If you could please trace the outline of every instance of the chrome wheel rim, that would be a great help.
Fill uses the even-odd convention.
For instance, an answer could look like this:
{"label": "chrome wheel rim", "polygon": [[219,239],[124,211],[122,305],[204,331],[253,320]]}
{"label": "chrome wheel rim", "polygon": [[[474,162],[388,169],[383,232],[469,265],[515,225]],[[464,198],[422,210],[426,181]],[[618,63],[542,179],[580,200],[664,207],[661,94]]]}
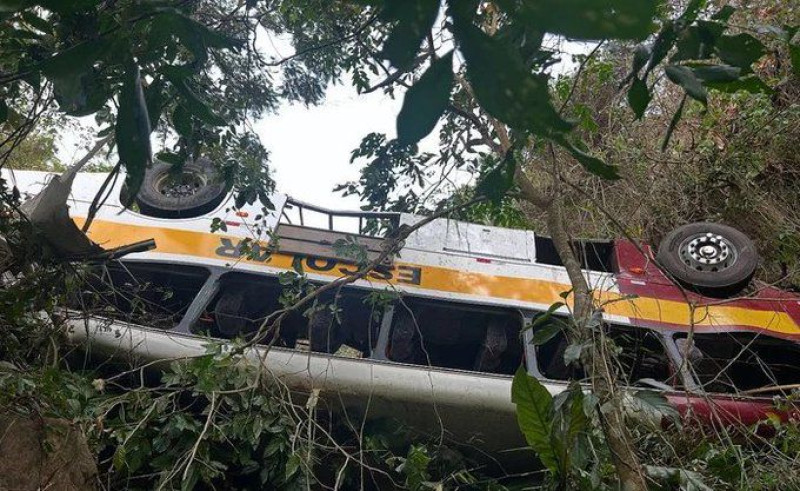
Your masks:
{"label": "chrome wheel rim", "polygon": [[681,261],[690,268],[703,272],[719,272],[729,268],[735,263],[739,252],[730,240],[721,235],[710,233],[698,234],[689,237],[683,241],[679,249]]}

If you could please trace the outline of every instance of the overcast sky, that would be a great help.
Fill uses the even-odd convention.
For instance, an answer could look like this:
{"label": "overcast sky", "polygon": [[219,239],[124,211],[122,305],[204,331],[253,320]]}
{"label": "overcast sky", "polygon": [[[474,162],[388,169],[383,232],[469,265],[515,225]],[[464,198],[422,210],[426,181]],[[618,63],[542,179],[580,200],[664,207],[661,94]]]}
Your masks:
{"label": "overcast sky", "polygon": [[[363,137],[371,132],[385,133],[390,139],[395,137],[395,119],[402,104],[403,91],[398,87],[395,100],[378,91],[368,94],[359,94],[346,79],[343,84],[329,87],[323,102],[319,106],[307,107],[300,104],[284,105],[274,114],[269,115],[254,124],[255,130],[270,153],[270,166],[279,191],[300,200],[334,209],[358,209],[360,205],[356,197],[343,198],[340,193],[334,193],[333,188],[338,184],[358,179],[360,162],[349,164],[351,151],[359,145]],[[59,156],[65,164],[74,162],[86,151],[77,134],[62,135]],[[279,58],[292,52],[291,45],[285,40],[273,37],[268,40],[266,36],[260,38],[258,45],[266,52]],[[437,146],[437,132],[435,131],[419,144],[422,150],[435,151]],[[586,45],[566,42],[566,51],[574,53],[587,51]],[[80,118],[89,134],[96,130],[92,117]],[[574,67],[568,55],[557,71]],[[161,146],[155,142],[155,150]]]}
{"label": "overcast sky", "polygon": [[391,139],[395,134],[395,118],[402,103],[402,98],[394,100],[378,92],[359,95],[349,84],[330,87],[325,101],[319,106],[307,108],[302,105],[286,105],[275,114],[267,117],[257,123],[255,129],[265,146],[270,152],[270,166],[273,170],[278,190],[300,200],[327,207],[355,209],[360,205],[356,197],[342,198],[340,194],[331,192],[335,185],[358,178],[358,164],[349,164],[350,154],[360,143],[362,138],[370,132],[386,133]]}

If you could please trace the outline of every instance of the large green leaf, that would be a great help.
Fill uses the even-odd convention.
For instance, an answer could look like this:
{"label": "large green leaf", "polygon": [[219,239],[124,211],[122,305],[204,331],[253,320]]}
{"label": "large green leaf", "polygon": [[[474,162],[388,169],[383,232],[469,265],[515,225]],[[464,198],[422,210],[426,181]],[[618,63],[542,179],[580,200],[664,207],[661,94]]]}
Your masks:
{"label": "large green leaf", "polygon": [[530,327],[534,331],[530,341],[530,344],[537,346],[543,345],[562,332],[562,327],[559,322],[553,322],[547,323],[543,326],[537,329],[533,324],[544,316],[539,316]]}
{"label": "large green leaf", "polygon": [[552,471],[557,472],[558,468],[557,456],[554,452],[550,442],[550,438],[553,419],[553,398],[545,387],[536,379],[528,375],[523,367],[519,367],[513,379],[512,386],[512,402],[517,406],[517,418],[519,426],[528,443],[538,455],[543,464]]}
{"label": "large green leaf", "polygon": [[207,48],[232,48],[236,46],[236,42],[223,34],[217,32],[177,11],[165,11],[152,18],[148,39],[148,48],[152,50],[170,42],[173,36],[177,37],[180,41],[192,54],[197,61],[201,63],[207,59]]}
{"label": "large green leaf", "polygon": [[142,83],[139,68],[131,58],[126,64],[124,82],[119,94],[119,108],[115,128],[115,138],[120,160],[124,165],[126,170],[127,202],[123,203],[126,207],[131,205],[142,183],[146,169],[152,158],[150,142],[150,122],[142,87]]}
{"label": "large green leaf", "polygon": [[695,75],[691,69],[685,66],[677,65],[666,65],[665,72],[668,78],[674,83],[680,85],[689,96],[707,105],[707,92],[700,81]]}
{"label": "large green leaf", "polygon": [[665,134],[661,147],[661,152],[665,151],[671,139],[672,135],[678,124],[682,116],[687,96],[684,94],[679,105],[670,121],[670,123]]}
{"label": "large green leaf", "polygon": [[721,22],[727,22],[730,18],[736,11],[736,8],[730,5],[724,5],[721,9],[711,16],[712,19],[717,20]]}
{"label": "large green leaf", "polygon": [[789,49],[793,72],[795,76],[800,78],[800,44],[794,44],[790,42],[789,45]]}
{"label": "large green leaf", "polygon": [[178,132],[179,135],[185,138],[189,138],[192,133],[192,125],[191,116],[188,110],[181,104],[178,104],[175,108],[172,114],[172,121],[174,129]]}
{"label": "large green leaf", "polygon": [[650,410],[663,417],[669,418],[674,422],[680,422],[680,416],[676,408],[670,404],[664,395],[658,392],[651,390],[640,390],[634,393],[634,397],[643,404]]}
{"label": "large green leaf", "polygon": [[542,0],[518,2],[513,0],[501,0],[500,3],[505,10],[516,15],[531,27],[552,33],[561,34],[574,39],[626,39],[643,40],[654,31],[654,21],[660,1],[656,0]]}
{"label": "large green leaf", "polygon": [[630,106],[634,112],[636,119],[641,119],[651,99],[651,95],[649,90],[645,81],[636,77],[628,91],[627,98]]}
{"label": "large green leaf", "polygon": [[551,103],[546,76],[542,74],[532,75],[519,56],[507,45],[485,34],[468,20],[455,17],[456,37],[467,63],[467,75],[480,104],[488,113],[516,130],[525,131],[546,135],[567,132],[573,125],[562,119]]}
{"label": "large green leaf", "polygon": [[31,0],[0,0],[0,13],[11,12],[15,12],[23,9],[35,3]]}
{"label": "large green leaf", "polygon": [[385,42],[381,53],[383,57],[399,69],[406,69],[416,57],[423,40],[430,31],[439,11],[440,4],[438,0],[386,0],[382,14],[382,18],[387,21],[397,21]]}
{"label": "large green leaf", "polygon": [[584,409],[584,393],[579,383],[572,382],[568,390],[558,395],[555,399],[553,429],[551,433],[551,444],[558,453],[558,460],[561,467],[561,472],[565,475],[569,471],[569,467],[574,466],[580,469],[586,463],[587,451],[584,447],[586,441],[585,434],[589,424],[589,419]]}
{"label": "large green leaf", "polygon": [[691,69],[695,76],[704,83],[709,82],[731,82],[737,80],[741,73],[741,69],[737,67],[733,67],[726,65],[701,65],[699,66],[692,66]]}
{"label": "large green leaf", "polygon": [[103,38],[99,38],[82,42],[63,50],[40,62],[37,67],[53,83],[54,95],[62,111],[73,116],[83,116],[94,113],[102,107],[110,96],[110,89],[100,70],[95,69],[94,65],[108,57],[113,47],[111,42]]}
{"label": "large green leaf", "polygon": [[98,72],[89,68],[87,71],[71,75],[52,77],[54,96],[61,110],[66,114],[73,116],[85,116],[94,113],[102,108],[111,95],[110,90]]}
{"label": "large green leaf", "polygon": [[718,39],[716,43],[716,55],[727,64],[739,67],[746,73],[751,73],[751,65],[761,58],[766,52],[765,48],[761,42],[751,35],[743,33],[731,36],[723,36]]}
{"label": "large green leaf", "polygon": [[452,51],[435,61],[425,73],[406,93],[402,107],[397,119],[397,137],[399,142],[403,144],[415,144],[433,130],[441,115],[445,111],[450,99],[450,93],[453,83],[452,61],[453,57]]}
{"label": "large green leaf", "polygon": [[105,37],[92,40],[82,42],[53,55],[39,63],[38,67],[47,77],[62,77],[71,76],[85,71],[90,68],[100,59],[106,54],[111,44]]}
{"label": "large green leaf", "polygon": [[512,151],[508,151],[503,160],[493,167],[478,183],[475,188],[475,193],[480,196],[485,196],[494,204],[499,205],[506,194],[513,186],[516,168],[516,161]]}
{"label": "large green leaf", "polygon": [[160,71],[171,84],[175,87],[179,94],[184,99],[186,109],[201,121],[213,126],[222,126],[226,124],[226,120],[215,113],[206,102],[201,99],[190,87],[188,82],[191,71],[181,66],[167,66],[161,68]]}
{"label": "large green leaf", "polygon": [[151,128],[155,128],[157,126],[160,119],[163,108],[165,105],[167,96],[164,91],[164,83],[162,78],[158,77],[148,86],[144,90],[144,92],[149,118]]}
{"label": "large green leaf", "polygon": [[24,21],[32,27],[41,31],[48,34],[53,32],[54,26],[52,22],[49,22],[30,11],[21,12],[21,16]]}
{"label": "large green leaf", "polygon": [[615,180],[620,178],[618,171],[618,167],[614,165],[605,162],[599,158],[587,153],[584,149],[580,148],[574,143],[561,135],[557,135],[554,139],[560,145],[564,148],[589,172],[599,177],[610,180]]}
{"label": "large green leaf", "polygon": [[704,85],[711,89],[727,93],[731,93],[741,91],[752,93],[759,93],[770,94],[774,93],[774,89],[770,87],[755,74],[751,74],[732,81],[704,81]]}

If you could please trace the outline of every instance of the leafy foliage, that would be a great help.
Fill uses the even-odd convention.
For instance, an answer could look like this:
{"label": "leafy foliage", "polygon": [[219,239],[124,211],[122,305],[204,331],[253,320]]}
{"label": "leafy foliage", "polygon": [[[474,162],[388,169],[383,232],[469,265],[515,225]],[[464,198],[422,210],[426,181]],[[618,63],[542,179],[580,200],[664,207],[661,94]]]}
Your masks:
{"label": "leafy foliage", "polygon": [[583,390],[579,384],[573,382],[569,388],[554,398],[537,379],[527,374],[524,368],[520,367],[515,374],[512,385],[512,402],[517,405],[517,415],[519,426],[528,443],[556,480],[561,482],[562,490],[573,476],[582,473],[588,463],[590,421],[594,407],[590,400],[584,398]]}

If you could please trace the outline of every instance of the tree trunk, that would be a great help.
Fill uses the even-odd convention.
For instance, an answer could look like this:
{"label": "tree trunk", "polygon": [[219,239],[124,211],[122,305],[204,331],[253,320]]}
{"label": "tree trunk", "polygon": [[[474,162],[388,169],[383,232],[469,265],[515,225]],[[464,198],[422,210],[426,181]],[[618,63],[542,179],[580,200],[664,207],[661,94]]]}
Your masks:
{"label": "tree trunk", "polygon": [[[599,414],[603,432],[623,491],[645,491],[647,487],[644,474],[626,425],[620,395],[616,390],[615,376],[605,352],[603,338],[592,341],[590,353],[581,360],[592,382],[593,390],[598,399]],[[545,212],[548,231],[552,238],[554,246],[564,265],[573,288],[573,316],[576,328],[569,341],[573,343],[580,343],[593,338],[588,323],[593,311],[592,292],[582,271],[580,262],[570,244],[568,233],[564,225],[559,197],[543,198],[519,167],[516,173],[516,181],[522,192],[524,199]]]}

